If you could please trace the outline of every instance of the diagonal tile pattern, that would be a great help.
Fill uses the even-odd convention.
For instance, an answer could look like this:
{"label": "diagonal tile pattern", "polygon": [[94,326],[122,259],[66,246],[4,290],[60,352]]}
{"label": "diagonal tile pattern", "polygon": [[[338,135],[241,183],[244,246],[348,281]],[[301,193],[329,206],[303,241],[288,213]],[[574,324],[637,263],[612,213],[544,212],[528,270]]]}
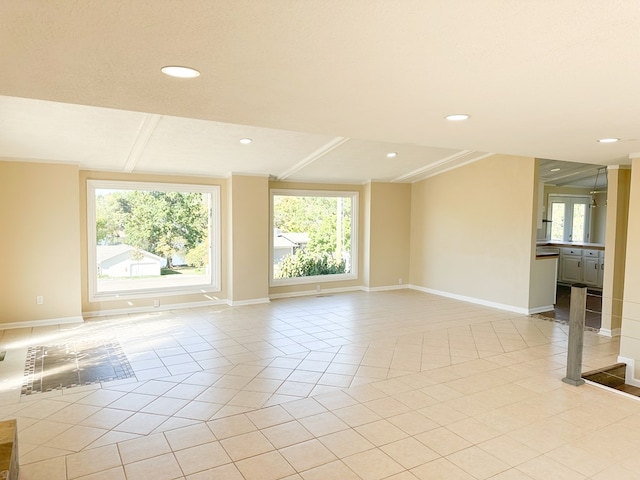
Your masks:
{"label": "diagonal tile pattern", "polygon": [[[28,479],[242,479],[417,479],[450,478],[472,479],[623,478],[636,472],[633,447],[640,439],[640,402],[590,385],[575,388],[562,383],[566,361],[567,327],[544,319],[528,317],[407,290],[277,300],[265,305],[199,308],[149,314],[133,314],[90,320],[81,325],[1,331],[0,343],[9,361],[1,363],[0,418],[18,418],[21,478]],[[24,362],[28,346],[83,339],[117,338],[134,372],[133,378],[25,396],[20,395]],[[615,363],[619,342],[585,331],[584,370],[590,370]]]}

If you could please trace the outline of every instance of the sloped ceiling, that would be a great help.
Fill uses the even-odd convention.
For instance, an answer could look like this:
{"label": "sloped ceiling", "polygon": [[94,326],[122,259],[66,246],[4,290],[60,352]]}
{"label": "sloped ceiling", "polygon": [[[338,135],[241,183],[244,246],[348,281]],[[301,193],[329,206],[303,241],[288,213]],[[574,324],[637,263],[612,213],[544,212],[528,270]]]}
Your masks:
{"label": "sloped ceiling", "polygon": [[[640,75],[639,2],[634,0],[539,2],[402,0],[302,1],[298,0],[70,1],[61,2],[9,0],[0,4],[0,158],[78,163],[83,169],[223,176],[232,172],[270,175],[281,179],[330,182],[414,181],[483,157],[491,152],[601,165],[626,163],[640,151],[638,79]],[[188,65],[202,72],[193,80],[169,78],[159,71],[165,65]],[[472,115],[466,122],[447,122],[443,117],[454,112]],[[619,137],[617,144],[598,144],[598,138]],[[249,146],[237,143],[244,136],[254,140]]]}

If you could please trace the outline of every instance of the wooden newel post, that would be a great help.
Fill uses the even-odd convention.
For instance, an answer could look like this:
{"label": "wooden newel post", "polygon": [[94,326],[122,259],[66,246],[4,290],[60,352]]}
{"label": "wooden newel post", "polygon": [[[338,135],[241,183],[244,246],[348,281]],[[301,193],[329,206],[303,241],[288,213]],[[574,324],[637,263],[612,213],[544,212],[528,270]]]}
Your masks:
{"label": "wooden newel post", "polygon": [[584,341],[584,332],[586,308],[587,286],[580,284],[576,284],[571,286],[569,323],[569,332],[566,377],[561,380],[570,385],[578,386],[585,383],[581,376],[583,347]]}

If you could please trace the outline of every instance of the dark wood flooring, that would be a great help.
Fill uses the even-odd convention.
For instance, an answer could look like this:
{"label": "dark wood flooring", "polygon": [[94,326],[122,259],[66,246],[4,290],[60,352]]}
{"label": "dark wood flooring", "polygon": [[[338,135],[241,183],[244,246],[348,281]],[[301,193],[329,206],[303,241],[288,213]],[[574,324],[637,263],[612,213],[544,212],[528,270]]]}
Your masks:
{"label": "dark wood flooring", "polygon": [[[569,317],[571,290],[571,286],[557,285],[556,302],[553,311],[541,313],[542,316],[568,322]],[[588,289],[587,294],[587,301],[585,319],[585,326],[590,327],[595,329],[599,329],[601,325],[602,302],[601,291]]]}

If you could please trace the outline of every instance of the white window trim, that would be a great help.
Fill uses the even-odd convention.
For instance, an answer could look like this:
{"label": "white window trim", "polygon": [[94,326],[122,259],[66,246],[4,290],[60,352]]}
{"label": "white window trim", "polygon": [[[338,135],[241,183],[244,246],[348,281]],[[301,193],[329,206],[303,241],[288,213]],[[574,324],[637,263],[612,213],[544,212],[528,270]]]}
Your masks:
{"label": "white window trim", "polygon": [[[319,283],[346,281],[358,279],[358,231],[359,193],[355,191],[323,190],[277,189],[270,189],[270,223],[269,246],[270,259],[269,264],[269,283],[270,287]],[[336,274],[313,276],[298,277],[282,279],[275,279],[273,276],[273,236],[274,226],[273,222],[274,212],[274,196],[278,195],[289,196],[313,196],[342,197],[351,198],[352,203],[351,216],[351,272],[342,274]]]}
{"label": "white window trim", "polygon": [[[87,268],[89,301],[94,302],[110,300],[161,297],[176,295],[210,292],[219,292],[221,288],[220,283],[220,187],[215,185],[178,184],[171,183],[95,180],[87,180],[87,241],[88,261]],[[175,191],[184,192],[207,193],[211,195],[211,201],[209,208],[210,267],[210,277],[208,282],[190,286],[179,286],[116,291],[102,292],[97,291],[96,225],[96,214],[95,193],[96,189],[112,189],[117,190],[124,189],[154,191]]]}

